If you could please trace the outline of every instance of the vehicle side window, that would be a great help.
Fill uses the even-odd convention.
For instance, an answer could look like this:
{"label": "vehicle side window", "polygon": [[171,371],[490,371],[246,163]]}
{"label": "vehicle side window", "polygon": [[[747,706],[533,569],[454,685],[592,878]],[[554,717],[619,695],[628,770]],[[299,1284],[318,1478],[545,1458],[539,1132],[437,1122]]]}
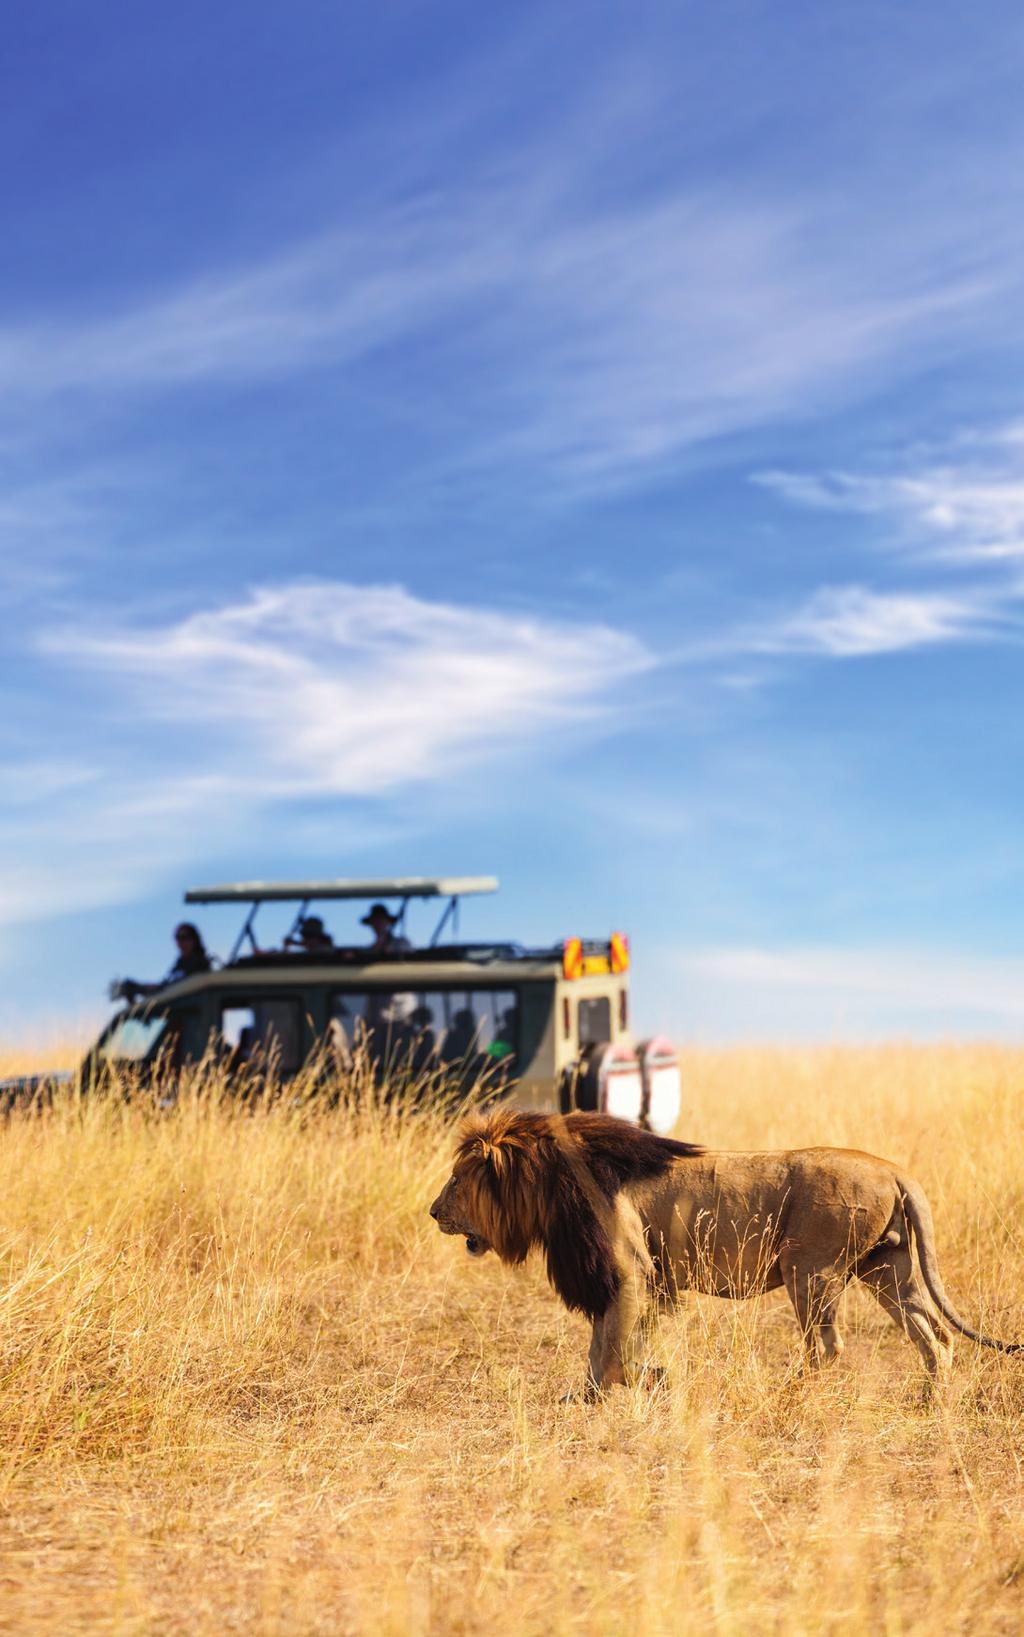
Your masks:
{"label": "vehicle side window", "polygon": [[597,996],[580,999],[578,1003],[578,1038],[580,1047],[592,1044],[602,1044],[611,1040],[611,1005],[608,996]]}
{"label": "vehicle side window", "polygon": [[517,996],[514,990],[464,989],[420,992],[356,991],[335,992],[331,1004],[331,1030],[337,1049],[345,1056],[363,1046],[379,1061],[411,1063],[414,1072],[432,1065],[448,1066],[486,1058],[487,1064],[514,1060],[519,1044],[519,1013]]}
{"label": "vehicle side window", "polygon": [[364,992],[334,993],[331,999],[330,1018],[330,1033],[336,1048],[346,1056],[364,1043],[369,1032],[382,1014],[382,1000],[386,1001],[388,997],[377,997]]}
{"label": "vehicle side window", "polygon": [[518,1049],[519,1029],[519,1009],[515,990],[468,989],[421,997],[445,1022],[443,1033],[439,1031],[439,1052],[446,1063],[457,1063],[478,1054],[493,1061],[514,1058]]}
{"label": "vehicle side window", "polygon": [[254,1057],[273,1059],[283,1073],[295,1073],[301,1065],[301,1022],[298,1001],[288,998],[262,997],[251,1001],[238,1000],[222,1007],[220,1031],[222,1039],[237,1062],[248,1062]]}

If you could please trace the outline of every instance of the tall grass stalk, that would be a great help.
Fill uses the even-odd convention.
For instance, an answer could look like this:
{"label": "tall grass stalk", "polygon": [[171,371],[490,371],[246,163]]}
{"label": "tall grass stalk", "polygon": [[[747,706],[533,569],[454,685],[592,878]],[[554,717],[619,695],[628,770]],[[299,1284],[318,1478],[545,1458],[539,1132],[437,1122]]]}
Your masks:
{"label": "tall grass stalk", "polygon": [[[584,1373],[586,1325],[560,1308],[537,1265],[512,1273],[438,1235],[426,1209],[448,1169],[455,1110],[423,1113],[375,1094],[363,1071],[325,1098],[311,1083],[240,1101],[222,1072],[211,1067],[183,1081],[169,1109],[149,1094],[59,1095],[51,1106],[0,1123],[0,1630],[65,1633],[375,1632],[815,1633],[1017,1632],[1024,1623],[1024,1362],[959,1345],[951,1385],[924,1405],[917,1356],[871,1301],[851,1291],[842,1316],[848,1351],[834,1371],[799,1379],[796,1325],[779,1294],[737,1304],[690,1298],[660,1326],[668,1384],[654,1392],[618,1390],[594,1409],[557,1401]],[[1019,1141],[1024,1052],[984,1048],[694,1052],[685,1057],[685,1136],[729,1148],[845,1143],[897,1159],[923,1181],[933,1203],[946,1286],[967,1319],[1003,1334],[1024,1333],[1024,1178]]]}

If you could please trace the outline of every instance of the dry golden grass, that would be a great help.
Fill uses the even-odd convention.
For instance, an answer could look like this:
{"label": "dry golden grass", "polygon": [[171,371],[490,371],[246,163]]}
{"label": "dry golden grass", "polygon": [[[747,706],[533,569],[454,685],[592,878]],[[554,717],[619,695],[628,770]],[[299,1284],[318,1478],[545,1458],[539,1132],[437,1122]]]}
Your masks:
{"label": "dry golden grass", "polygon": [[98,1028],[87,1028],[73,1034],[56,1028],[30,1040],[22,1040],[19,1044],[0,1043],[0,1077],[28,1075],[43,1069],[50,1071],[76,1071],[90,1043],[97,1036]]}
{"label": "dry golden grass", "polygon": [[[442,1120],[351,1109],[241,1108],[212,1090],[161,1116],[116,1100],[66,1101],[41,1116],[17,1115],[0,1126],[4,1210],[0,1238],[0,1630],[45,1633],[621,1633],[1018,1632],[1024,1624],[1023,1362],[959,1345],[951,1386],[928,1408],[920,1398],[918,1357],[869,1300],[852,1291],[845,1302],[846,1357],[832,1373],[796,1379],[796,1326],[778,1295],[743,1305],[695,1301],[662,1331],[673,1362],[669,1388],[653,1395],[619,1390],[597,1408],[558,1405],[558,1394],[582,1377],[587,1327],[560,1309],[536,1266],[513,1274],[438,1235],[425,1210],[447,1169],[451,1132]],[[874,1149],[913,1169],[932,1197],[947,1287],[966,1317],[1002,1333],[1024,1332],[1024,1248],[1017,1233],[1024,1186],[1018,1141],[1024,1053],[992,1048],[907,1049],[688,1053],[685,1135],[724,1147],[835,1141]]]}

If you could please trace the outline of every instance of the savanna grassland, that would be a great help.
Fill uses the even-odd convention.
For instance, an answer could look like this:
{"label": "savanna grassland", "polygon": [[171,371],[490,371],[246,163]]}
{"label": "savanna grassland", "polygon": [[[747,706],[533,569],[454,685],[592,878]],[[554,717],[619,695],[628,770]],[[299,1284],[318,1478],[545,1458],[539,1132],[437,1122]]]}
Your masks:
{"label": "savanna grassland", "polygon": [[[1024,1628],[1024,1361],[959,1344],[950,1384],[926,1404],[916,1353],[860,1291],[845,1297],[846,1355],[832,1372],[798,1378],[795,1322],[780,1294],[742,1305],[697,1299],[663,1325],[670,1384],[657,1392],[617,1390],[596,1408],[557,1402],[583,1375],[587,1326],[561,1309],[536,1265],[514,1273],[438,1234],[426,1210],[447,1170],[452,1128],[440,1117],[404,1117],[366,1104],[238,1107],[216,1084],[185,1090],[172,1113],[117,1098],[66,1101],[0,1124],[0,1631],[48,1633],[729,1633],[1006,1632]],[[689,1052],[684,1135],[716,1146],[755,1147],[831,1142],[875,1149],[912,1170],[930,1192],[947,1289],[967,1319],[1002,1334],[1024,1334],[1024,1164],[1020,1142],[1024,1052],[998,1048]]]}

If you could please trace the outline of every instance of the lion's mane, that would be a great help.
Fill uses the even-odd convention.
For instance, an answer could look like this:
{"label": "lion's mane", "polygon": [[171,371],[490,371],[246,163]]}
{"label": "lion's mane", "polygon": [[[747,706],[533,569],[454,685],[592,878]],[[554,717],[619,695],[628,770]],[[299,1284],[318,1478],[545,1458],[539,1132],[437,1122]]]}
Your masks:
{"label": "lion's mane", "polygon": [[533,1247],[544,1250],[549,1280],[566,1305],[593,1320],[601,1318],[616,1297],[619,1283],[611,1230],[615,1197],[626,1183],[662,1174],[675,1159],[702,1153],[698,1146],[663,1138],[606,1115],[578,1112],[564,1116],[500,1109],[487,1116],[472,1116],[461,1129],[454,1169],[469,1197],[470,1209],[482,1236],[506,1264],[521,1264]]}

